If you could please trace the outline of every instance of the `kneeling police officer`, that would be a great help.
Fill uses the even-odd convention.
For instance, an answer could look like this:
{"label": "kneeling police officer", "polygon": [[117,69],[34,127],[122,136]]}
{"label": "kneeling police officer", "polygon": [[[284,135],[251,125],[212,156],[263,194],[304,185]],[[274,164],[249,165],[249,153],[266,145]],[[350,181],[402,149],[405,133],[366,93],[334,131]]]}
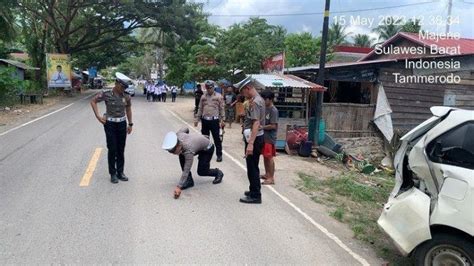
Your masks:
{"label": "kneeling police officer", "polygon": [[[103,124],[106,136],[108,152],[108,167],[112,183],[118,183],[118,180],[124,181],[128,181],[128,177],[124,173],[124,152],[126,141],[126,136],[131,133],[133,124],[132,122],[131,97],[127,94],[125,94],[125,90],[128,86],[127,82],[117,78],[113,89],[109,90],[105,90],[97,94],[91,101],[91,105],[95,115],[99,122]],[[106,112],[102,117],[99,113],[97,103],[104,101],[106,106]]]}
{"label": "kneeling police officer", "polygon": [[213,184],[220,184],[224,175],[222,171],[217,168],[213,169],[210,169],[210,164],[214,151],[214,144],[205,136],[198,134],[189,134],[189,128],[182,128],[177,133],[173,132],[167,133],[163,142],[162,148],[175,155],[179,155],[179,159],[182,170],[182,174],[179,183],[174,192],[174,197],[179,198],[181,191],[194,186],[194,182],[190,171],[192,166],[195,155],[198,155],[198,166],[197,173],[201,176],[211,176],[215,177]]}

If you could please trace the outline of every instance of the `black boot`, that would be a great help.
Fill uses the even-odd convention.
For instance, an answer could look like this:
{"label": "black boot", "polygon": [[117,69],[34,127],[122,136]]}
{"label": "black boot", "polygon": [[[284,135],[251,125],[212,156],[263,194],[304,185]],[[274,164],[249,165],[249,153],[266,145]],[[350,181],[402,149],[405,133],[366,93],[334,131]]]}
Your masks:
{"label": "black boot", "polygon": [[127,176],[122,173],[119,173],[118,176],[117,176],[120,181],[128,181],[129,180]]}
{"label": "black boot", "polygon": [[221,170],[217,169],[217,174],[213,182],[213,184],[217,184],[221,183],[224,176],[224,174]]}
{"label": "black boot", "polygon": [[118,179],[117,175],[116,174],[112,174],[111,177],[111,183],[114,183],[115,184],[119,182]]}
{"label": "black boot", "polygon": [[240,200],[241,203],[252,204],[260,204],[262,203],[262,199],[260,198],[255,198],[248,196],[244,196],[246,197],[242,197]]}

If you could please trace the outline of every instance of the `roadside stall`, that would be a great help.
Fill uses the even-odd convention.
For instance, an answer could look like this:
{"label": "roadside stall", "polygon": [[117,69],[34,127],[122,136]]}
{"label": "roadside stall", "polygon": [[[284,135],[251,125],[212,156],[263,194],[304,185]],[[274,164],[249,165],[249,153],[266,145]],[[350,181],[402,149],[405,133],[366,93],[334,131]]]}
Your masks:
{"label": "roadside stall", "polygon": [[310,92],[324,92],[326,88],[317,84],[302,79],[293,75],[271,74],[251,74],[257,91],[261,92],[266,89],[272,90],[275,94],[274,106],[279,110],[279,118],[277,140],[276,146],[279,151],[285,149],[288,130],[295,127],[303,127],[307,128],[309,120],[309,116]]}

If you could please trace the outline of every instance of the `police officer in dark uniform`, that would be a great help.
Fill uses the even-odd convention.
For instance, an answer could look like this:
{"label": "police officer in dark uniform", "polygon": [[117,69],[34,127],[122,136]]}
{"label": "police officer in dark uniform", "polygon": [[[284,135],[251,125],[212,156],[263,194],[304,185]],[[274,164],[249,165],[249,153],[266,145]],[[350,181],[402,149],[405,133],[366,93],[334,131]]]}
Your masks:
{"label": "police officer in dark uniform", "polygon": [[[126,141],[126,136],[132,132],[133,122],[132,123],[131,97],[127,94],[125,94],[125,89],[129,86],[126,82],[118,78],[117,78],[113,89],[109,90],[105,90],[97,94],[91,101],[91,105],[95,115],[99,122],[103,124],[106,136],[108,152],[108,166],[112,184],[113,183],[118,183],[118,180],[124,181],[128,181],[128,177],[124,173],[124,152]],[[106,103],[106,113],[100,116],[97,103],[103,101]]]}
{"label": "police officer in dark uniform", "polygon": [[222,95],[214,91],[215,83],[212,81],[206,81],[205,85],[206,89],[205,94],[201,98],[199,105],[198,112],[195,118],[195,127],[197,127],[200,121],[202,124],[201,134],[208,136],[211,134],[216,147],[217,162],[222,162],[222,141],[220,137],[220,129],[224,127],[224,117],[225,113],[224,108],[224,100]]}
{"label": "police officer in dark uniform", "polygon": [[204,93],[202,90],[201,85],[202,84],[197,84],[196,88],[194,94],[195,92],[195,108],[194,112],[195,116],[197,114],[200,103],[201,98]]}

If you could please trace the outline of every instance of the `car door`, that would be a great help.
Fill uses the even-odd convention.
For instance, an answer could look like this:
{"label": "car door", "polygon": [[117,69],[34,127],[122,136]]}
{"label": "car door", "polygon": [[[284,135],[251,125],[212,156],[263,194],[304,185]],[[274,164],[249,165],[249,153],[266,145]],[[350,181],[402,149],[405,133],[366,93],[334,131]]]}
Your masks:
{"label": "car door", "polygon": [[434,224],[445,225],[459,229],[474,236],[474,121],[471,120],[458,125],[430,141],[426,148],[426,154],[432,164],[433,172],[437,179],[442,181],[437,201],[432,212],[430,224]]}

